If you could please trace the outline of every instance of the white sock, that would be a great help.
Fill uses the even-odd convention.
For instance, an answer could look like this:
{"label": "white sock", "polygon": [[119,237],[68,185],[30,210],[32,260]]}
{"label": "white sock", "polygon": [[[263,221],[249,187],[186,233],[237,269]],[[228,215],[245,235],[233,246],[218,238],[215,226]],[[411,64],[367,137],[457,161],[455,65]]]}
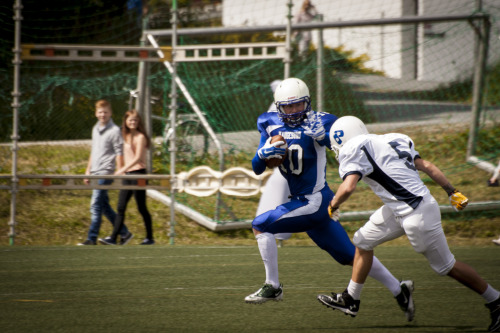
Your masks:
{"label": "white sock", "polygon": [[490,303],[496,300],[500,297],[500,292],[492,287],[488,283],[488,286],[486,290],[481,296],[485,299],[486,303]]}
{"label": "white sock", "polygon": [[347,288],[348,294],[355,300],[360,300],[360,296],[362,288],[363,288],[363,284],[360,284],[355,282],[351,279]]}
{"label": "white sock", "polygon": [[369,276],[375,279],[380,282],[390,290],[393,296],[397,296],[401,291],[400,283],[382,263],[374,255],[372,266],[370,271]]}
{"label": "white sock", "polygon": [[278,250],[275,238],[273,234],[269,233],[261,233],[256,236],[257,241],[259,250],[265,267],[266,277],[265,284],[271,284],[274,288],[278,288],[280,284],[279,282],[278,265]]}

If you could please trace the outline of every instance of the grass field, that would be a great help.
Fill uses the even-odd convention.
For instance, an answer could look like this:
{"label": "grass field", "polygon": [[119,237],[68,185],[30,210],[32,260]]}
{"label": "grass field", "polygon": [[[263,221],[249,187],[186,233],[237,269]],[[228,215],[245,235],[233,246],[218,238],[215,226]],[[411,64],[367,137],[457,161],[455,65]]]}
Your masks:
{"label": "grass field", "polygon": [[[440,277],[431,270],[423,257],[404,245],[390,246],[384,245],[376,249],[376,254],[398,279],[413,279],[416,285],[415,298],[417,312],[415,322],[407,323],[391,294],[379,282],[369,279],[363,291],[360,312],[356,318],[325,308],[316,299],[317,294],[343,290],[349,281],[351,269],[333,262],[327,254],[314,246],[286,246],[279,249],[280,278],[284,286],[284,301],[255,305],[245,304],[243,298],[260,287],[264,279],[264,268],[256,246],[161,246],[145,247],[132,245],[123,247],[30,246],[0,247],[0,331],[8,332],[270,332],[484,332],[489,324],[489,314],[481,297],[447,277]],[[457,258],[470,264],[494,286],[500,288],[500,248],[492,246],[453,246],[452,250]]]}

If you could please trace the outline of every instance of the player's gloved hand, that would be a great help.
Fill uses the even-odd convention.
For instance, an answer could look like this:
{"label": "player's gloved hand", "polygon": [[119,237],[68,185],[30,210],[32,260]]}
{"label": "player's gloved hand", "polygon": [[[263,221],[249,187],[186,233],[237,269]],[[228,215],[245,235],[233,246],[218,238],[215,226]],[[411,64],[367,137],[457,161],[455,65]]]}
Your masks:
{"label": "player's gloved hand", "polygon": [[464,210],[468,203],[468,198],[462,194],[462,193],[455,189],[449,196],[450,203],[453,208],[456,210],[454,211],[459,211]]}
{"label": "player's gloved hand", "polygon": [[306,118],[301,126],[305,129],[304,134],[305,134],[313,138],[318,141],[320,141],[324,139],[325,135],[325,129],[321,121],[321,119],[318,113],[317,112],[309,111]]}
{"label": "player's gloved hand", "polygon": [[336,221],[339,221],[340,216],[340,212],[338,207],[332,207],[330,204],[328,207],[328,211],[330,218]]}
{"label": "player's gloved hand", "polygon": [[276,146],[280,146],[286,143],[283,141],[277,141],[273,143],[270,143],[271,139],[271,137],[269,137],[263,147],[259,149],[257,153],[258,153],[259,158],[263,160],[271,158],[277,158],[282,159],[286,152],[286,148],[279,148]]}

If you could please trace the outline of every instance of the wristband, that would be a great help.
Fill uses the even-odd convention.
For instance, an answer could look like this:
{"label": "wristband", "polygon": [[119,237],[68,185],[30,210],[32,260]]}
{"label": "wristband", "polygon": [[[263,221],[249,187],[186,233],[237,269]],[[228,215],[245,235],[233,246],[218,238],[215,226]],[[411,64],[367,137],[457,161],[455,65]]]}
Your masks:
{"label": "wristband", "polygon": [[454,193],[459,191],[455,189],[457,188],[452,188],[454,189],[449,192],[447,192],[448,196],[450,196]]}
{"label": "wristband", "polygon": [[339,209],[339,206],[333,206],[329,205],[330,210],[333,212],[334,212],[334,211]]}

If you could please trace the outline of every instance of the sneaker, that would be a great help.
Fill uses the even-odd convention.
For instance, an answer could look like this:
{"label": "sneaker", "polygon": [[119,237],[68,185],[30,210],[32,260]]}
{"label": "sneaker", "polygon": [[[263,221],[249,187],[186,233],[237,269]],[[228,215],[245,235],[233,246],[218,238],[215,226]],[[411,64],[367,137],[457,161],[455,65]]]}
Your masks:
{"label": "sneaker", "polygon": [[360,300],[355,300],[348,294],[347,289],[341,294],[332,293],[332,296],[324,295],[318,295],[317,297],[318,301],[328,307],[333,309],[337,309],[343,312],[347,315],[351,315],[352,317],[356,316],[359,310],[360,304]]}
{"label": "sneaker", "polygon": [[155,241],[152,239],[145,238],[140,244],[141,245],[151,245],[155,244]]}
{"label": "sneaker", "polygon": [[490,310],[491,322],[490,326],[488,328],[488,332],[493,332],[500,331],[500,298],[497,299],[497,300],[487,304],[485,306]]}
{"label": "sneaker", "polygon": [[500,245],[500,237],[497,239],[492,240],[492,242],[496,244],[496,245]]}
{"label": "sneaker", "polygon": [[99,243],[100,243],[104,245],[117,245],[116,241],[112,239],[112,238],[108,236],[109,237],[103,238],[105,239],[99,238]]}
{"label": "sneaker", "polygon": [[83,242],[77,244],[77,246],[95,245],[96,245],[96,242],[92,240],[88,239]]}
{"label": "sneaker", "polygon": [[125,245],[135,236],[131,233],[129,232],[124,236],[122,236],[120,241],[120,245]]}
{"label": "sneaker", "polygon": [[271,300],[276,301],[281,301],[283,297],[283,293],[282,284],[277,288],[273,288],[272,284],[264,284],[261,288],[254,293],[249,295],[245,297],[245,303],[258,304],[264,303]]}
{"label": "sneaker", "polygon": [[400,281],[401,290],[400,294],[395,297],[401,310],[405,313],[407,321],[411,322],[414,318],[415,312],[415,308],[412,295],[414,290],[414,282],[411,280]]}

